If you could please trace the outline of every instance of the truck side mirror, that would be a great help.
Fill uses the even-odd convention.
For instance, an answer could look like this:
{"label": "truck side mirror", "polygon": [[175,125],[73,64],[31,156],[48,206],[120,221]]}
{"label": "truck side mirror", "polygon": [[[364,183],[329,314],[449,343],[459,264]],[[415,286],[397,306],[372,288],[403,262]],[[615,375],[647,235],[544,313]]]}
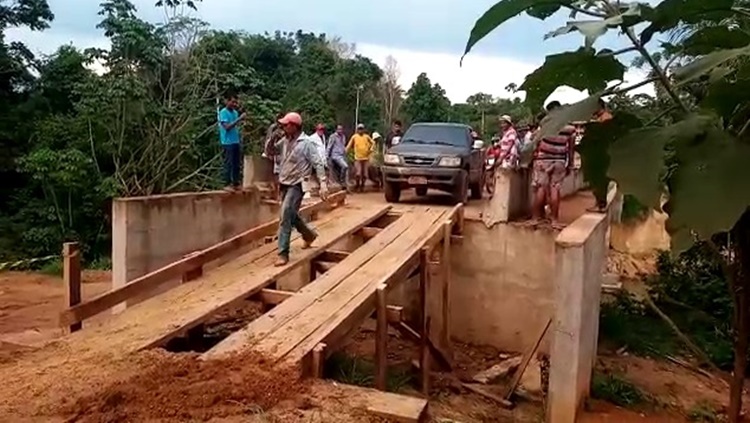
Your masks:
{"label": "truck side mirror", "polygon": [[473,145],[473,149],[482,149],[484,146],[484,141],[480,140],[474,140]]}

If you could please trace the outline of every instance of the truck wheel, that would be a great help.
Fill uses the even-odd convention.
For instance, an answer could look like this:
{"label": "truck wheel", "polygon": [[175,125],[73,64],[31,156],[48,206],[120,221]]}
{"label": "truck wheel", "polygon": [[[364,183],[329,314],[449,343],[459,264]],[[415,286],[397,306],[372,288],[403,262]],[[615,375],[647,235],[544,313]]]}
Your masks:
{"label": "truck wheel", "polygon": [[428,188],[424,186],[420,186],[420,187],[415,188],[416,194],[419,196],[426,196],[427,194]]}
{"label": "truck wheel", "polygon": [[385,198],[387,202],[395,203],[399,202],[401,192],[401,188],[398,184],[391,182],[385,182]]}
{"label": "truck wheel", "polygon": [[456,203],[461,203],[466,204],[468,201],[469,184],[468,177],[468,171],[462,170],[457,179],[457,183],[454,189],[453,194],[453,198]]}

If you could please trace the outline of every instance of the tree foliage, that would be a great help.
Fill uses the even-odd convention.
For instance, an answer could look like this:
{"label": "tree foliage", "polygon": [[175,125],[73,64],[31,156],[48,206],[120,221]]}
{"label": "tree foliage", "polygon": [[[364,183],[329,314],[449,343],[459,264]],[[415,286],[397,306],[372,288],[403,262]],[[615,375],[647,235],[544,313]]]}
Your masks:
{"label": "tree foliage", "polygon": [[[734,309],[732,321],[735,332],[735,367],[729,413],[732,421],[737,421],[741,406],[742,379],[745,373],[750,325],[749,301],[750,275],[750,183],[741,166],[750,161],[750,107],[750,67],[749,10],[745,0],[664,0],[655,5],[607,0],[501,0],[478,19],[467,41],[466,53],[482,38],[504,22],[524,12],[544,20],[560,9],[569,10],[571,19],[584,15],[586,20],[571,21],[548,35],[557,36],[577,32],[584,36],[583,47],[577,51],[550,55],[541,67],[528,76],[521,88],[535,109],[557,86],[568,85],[594,93],[591,97],[552,114],[542,125],[539,137],[555,132],[565,119],[580,117],[587,120],[585,104],[594,99],[614,96],[623,111],[612,121],[590,125],[580,146],[586,179],[600,192],[610,178],[616,181],[621,191],[636,198],[643,204],[659,209],[662,196],[666,196],[667,228],[671,234],[673,252],[687,251],[698,239],[708,243],[724,263],[724,275],[730,283]],[[648,66],[648,78],[630,86],[623,86],[624,54],[638,53],[640,65]],[[627,38],[632,46],[618,51],[594,48],[596,39],[612,28]],[[622,98],[630,92],[647,84],[656,84],[656,99],[637,102]],[[681,34],[663,45],[663,51],[653,52],[648,43],[660,34],[670,36]],[[732,232],[731,241],[724,246],[714,245],[713,236]]]}
{"label": "tree foliage", "polygon": [[331,127],[340,123],[350,132],[355,124],[355,108],[359,97],[359,119],[371,129],[386,132],[392,121],[453,120],[481,126],[481,115],[516,114],[521,101],[491,99],[490,104],[451,104],[441,86],[431,83],[426,75],[420,76],[407,95],[399,84],[398,63],[390,57],[384,69],[356,52],[356,47],[337,38],[306,32],[259,34],[212,30],[207,24],[182,12],[200,7],[200,1],[170,0],[154,1],[155,6],[165,8],[166,21],[159,23],[143,20],[131,0],[105,0],[100,4],[98,30],[109,40],[110,48],[84,50],[65,44],[48,56],[36,57],[22,44],[5,41],[5,30],[21,26],[44,31],[55,17],[45,0],[0,1],[0,180],[0,258],[38,257],[58,253],[63,240],[80,240],[89,259],[107,255],[110,247],[110,206],[112,198],[214,188],[220,185],[220,151],[217,140],[216,113],[224,93],[237,93],[249,117],[242,128],[245,152],[257,151],[268,126],[280,111],[296,110],[302,112],[307,132],[318,122]]}

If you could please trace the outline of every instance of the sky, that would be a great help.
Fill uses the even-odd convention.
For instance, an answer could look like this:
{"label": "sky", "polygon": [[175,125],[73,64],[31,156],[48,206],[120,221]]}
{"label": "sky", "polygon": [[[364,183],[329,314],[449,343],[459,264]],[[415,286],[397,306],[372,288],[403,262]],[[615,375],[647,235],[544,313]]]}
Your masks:
{"label": "sky", "polygon": [[[541,65],[546,55],[577,49],[584,40],[578,33],[544,40],[545,34],[566,23],[567,14],[562,12],[544,22],[524,15],[507,22],[479,43],[460,66],[460,58],[475,20],[498,0],[474,0],[463,2],[455,0],[298,0],[275,1],[269,0],[203,0],[192,15],[209,23],[213,29],[238,30],[254,33],[303,30],[341,37],[343,41],[356,44],[356,53],[369,57],[382,67],[388,55],[396,58],[400,71],[400,84],[407,90],[421,72],[426,72],[433,83],[439,83],[453,102],[462,102],[473,93],[484,92],[500,97],[513,97],[504,88],[511,83],[521,84],[525,76]],[[72,44],[79,48],[108,46],[107,40],[96,26],[100,19],[98,15],[100,0],[48,0],[55,17],[50,29],[38,33],[16,27],[5,33],[10,40],[24,42],[35,53],[50,54],[63,44]],[[165,20],[165,10],[154,6],[155,0],[131,0],[136,6],[141,17],[156,24]],[[586,95],[570,88],[560,88],[548,99],[566,102],[577,101]],[[625,48],[625,41],[611,32],[597,40],[596,47]],[[644,72],[630,69],[625,76],[626,83],[637,82],[643,78]],[[641,92],[652,92],[653,88],[645,87]]]}

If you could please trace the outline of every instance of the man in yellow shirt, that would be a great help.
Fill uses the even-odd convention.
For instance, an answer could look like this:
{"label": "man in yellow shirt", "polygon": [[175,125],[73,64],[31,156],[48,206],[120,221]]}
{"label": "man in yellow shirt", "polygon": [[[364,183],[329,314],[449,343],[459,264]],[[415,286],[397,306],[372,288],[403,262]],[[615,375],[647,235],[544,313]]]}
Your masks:
{"label": "man in yellow shirt", "polygon": [[355,189],[359,191],[363,191],[368,172],[368,163],[374,147],[374,142],[370,136],[370,135],[365,132],[365,126],[362,124],[357,124],[357,131],[350,139],[346,147],[347,151],[354,150],[355,168],[356,174],[355,178],[356,184]]}

